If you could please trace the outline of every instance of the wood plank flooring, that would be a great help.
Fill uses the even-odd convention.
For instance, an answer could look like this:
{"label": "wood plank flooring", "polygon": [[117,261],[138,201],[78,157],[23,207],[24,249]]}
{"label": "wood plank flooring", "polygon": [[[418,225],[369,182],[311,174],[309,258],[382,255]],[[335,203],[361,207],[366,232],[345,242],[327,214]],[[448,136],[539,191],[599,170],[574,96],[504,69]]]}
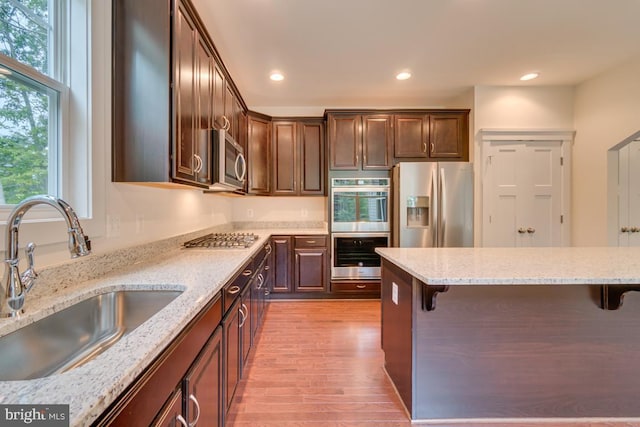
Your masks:
{"label": "wood plank flooring", "polygon": [[[226,427],[365,427],[391,427],[412,425],[383,368],[384,356],[380,346],[380,302],[369,300],[309,300],[305,301],[272,301],[269,305],[264,324],[250,355],[247,372],[240,383],[226,423]],[[499,426],[527,427],[542,426],[585,427],[633,427],[633,423],[619,422],[564,422],[554,420],[545,422],[513,423],[467,423],[445,424],[450,427]]]}

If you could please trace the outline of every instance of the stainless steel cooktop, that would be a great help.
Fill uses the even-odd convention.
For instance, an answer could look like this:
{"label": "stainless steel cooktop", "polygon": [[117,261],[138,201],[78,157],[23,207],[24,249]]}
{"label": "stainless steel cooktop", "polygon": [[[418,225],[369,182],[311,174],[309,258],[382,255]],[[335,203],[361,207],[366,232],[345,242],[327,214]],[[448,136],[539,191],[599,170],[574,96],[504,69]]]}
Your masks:
{"label": "stainless steel cooktop", "polygon": [[259,236],[252,233],[245,233],[230,232],[226,233],[211,233],[201,237],[188,241],[183,244],[183,248],[201,248],[224,249],[240,249],[247,248],[253,245]]}

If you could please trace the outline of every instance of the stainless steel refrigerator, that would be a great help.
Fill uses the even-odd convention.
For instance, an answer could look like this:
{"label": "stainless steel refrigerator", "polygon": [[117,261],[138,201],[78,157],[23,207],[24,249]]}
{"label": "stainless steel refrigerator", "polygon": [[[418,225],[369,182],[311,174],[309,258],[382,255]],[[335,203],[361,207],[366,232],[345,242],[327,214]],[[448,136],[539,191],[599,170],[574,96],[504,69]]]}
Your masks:
{"label": "stainless steel refrigerator", "polygon": [[465,162],[402,162],[394,166],[392,173],[392,247],[473,247],[473,164]]}

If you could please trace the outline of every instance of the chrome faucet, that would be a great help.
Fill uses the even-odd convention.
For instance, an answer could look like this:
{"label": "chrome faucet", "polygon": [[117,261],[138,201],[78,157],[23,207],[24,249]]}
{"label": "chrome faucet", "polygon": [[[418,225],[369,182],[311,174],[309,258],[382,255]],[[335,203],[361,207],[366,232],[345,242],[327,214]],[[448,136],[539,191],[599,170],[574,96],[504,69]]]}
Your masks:
{"label": "chrome faucet", "polygon": [[69,204],[62,200],[46,195],[39,195],[27,198],[20,202],[12,211],[7,221],[6,230],[6,244],[5,271],[3,280],[0,286],[0,317],[18,317],[23,311],[26,293],[33,287],[38,276],[34,268],[34,255],[35,245],[31,243],[26,244],[25,253],[27,258],[28,268],[22,275],[19,270],[18,239],[18,231],[23,217],[28,210],[34,206],[42,204],[51,206],[60,212],[66,221],[68,228],[69,239],[68,246],[72,258],[83,256],[90,254],[90,242],[83,232],[76,214]]}

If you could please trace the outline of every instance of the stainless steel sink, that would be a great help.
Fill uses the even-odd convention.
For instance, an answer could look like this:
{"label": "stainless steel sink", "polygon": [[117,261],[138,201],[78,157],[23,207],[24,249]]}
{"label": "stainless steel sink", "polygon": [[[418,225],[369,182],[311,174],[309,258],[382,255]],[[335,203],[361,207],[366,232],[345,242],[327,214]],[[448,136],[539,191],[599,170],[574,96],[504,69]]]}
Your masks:
{"label": "stainless steel sink", "polygon": [[64,372],[88,362],[120,340],[180,295],[183,291],[145,290],[123,290],[93,296],[0,338],[0,381],[34,379]]}

